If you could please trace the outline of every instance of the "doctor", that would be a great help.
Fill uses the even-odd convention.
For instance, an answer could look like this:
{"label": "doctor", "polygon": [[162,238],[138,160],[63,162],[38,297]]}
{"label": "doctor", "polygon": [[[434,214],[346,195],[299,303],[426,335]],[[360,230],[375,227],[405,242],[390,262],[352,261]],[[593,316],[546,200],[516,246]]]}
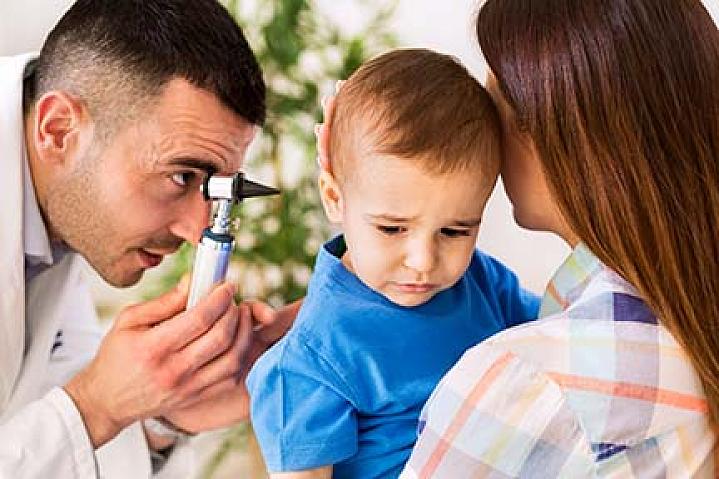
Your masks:
{"label": "doctor", "polygon": [[[241,386],[245,368],[284,328],[274,313],[259,304],[234,305],[232,284],[221,284],[193,310],[185,311],[186,284],[158,299],[123,310],[103,340],[98,332],[92,303],[78,269],[80,255],[112,286],[130,286],[184,241],[196,242],[208,221],[208,206],[198,189],[207,173],[232,174],[241,168],[247,148],[265,117],[265,89],[260,69],[239,28],[216,0],[78,0],[49,35],[38,58],[27,56],[0,58],[0,342],[0,478],[149,477],[153,468],[168,477],[185,477],[187,464],[176,456],[161,470],[162,464],[183,434],[224,426],[246,417],[247,401]],[[268,324],[259,334],[252,332],[252,317]],[[172,472],[173,461],[185,471]]]}

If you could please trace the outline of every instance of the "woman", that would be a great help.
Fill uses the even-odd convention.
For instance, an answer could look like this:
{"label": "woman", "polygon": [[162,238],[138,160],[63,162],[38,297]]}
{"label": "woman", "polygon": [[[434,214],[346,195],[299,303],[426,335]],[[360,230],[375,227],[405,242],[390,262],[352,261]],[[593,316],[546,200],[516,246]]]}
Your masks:
{"label": "woman", "polygon": [[492,72],[487,83],[503,117],[506,156],[502,176],[520,226],[554,232],[575,248],[549,285],[539,321],[501,333],[469,351],[437,387],[423,414],[423,430],[403,477],[715,477],[719,471],[713,457],[719,409],[719,46],[719,32],[699,0],[488,0],[478,13],[478,39]]}

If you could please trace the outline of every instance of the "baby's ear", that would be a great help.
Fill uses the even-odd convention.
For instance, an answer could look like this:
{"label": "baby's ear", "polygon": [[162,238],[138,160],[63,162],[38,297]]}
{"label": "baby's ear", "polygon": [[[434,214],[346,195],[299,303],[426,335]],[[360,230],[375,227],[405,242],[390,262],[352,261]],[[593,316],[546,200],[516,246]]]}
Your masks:
{"label": "baby's ear", "polygon": [[334,176],[326,169],[322,167],[318,180],[319,190],[322,203],[326,214],[331,223],[342,223],[344,206],[342,193],[338,183]]}

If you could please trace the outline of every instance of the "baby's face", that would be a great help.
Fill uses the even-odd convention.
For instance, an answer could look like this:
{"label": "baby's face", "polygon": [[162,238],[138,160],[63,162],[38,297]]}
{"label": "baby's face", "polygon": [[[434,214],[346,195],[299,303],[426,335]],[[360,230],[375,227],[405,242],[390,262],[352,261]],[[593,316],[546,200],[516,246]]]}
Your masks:
{"label": "baby's face", "polygon": [[348,249],[343,261],[365,284],[398,305],[415,306],[426,302],[439,292],[454,285],[468,267],[475,245],[483,210],[494,182],[479,177],[479,172],[464,171],[440,175],[427,174],[412,160],[369,155],[361,160],[361,164],[353,165],[351,179],[344,184],[339,214]]}

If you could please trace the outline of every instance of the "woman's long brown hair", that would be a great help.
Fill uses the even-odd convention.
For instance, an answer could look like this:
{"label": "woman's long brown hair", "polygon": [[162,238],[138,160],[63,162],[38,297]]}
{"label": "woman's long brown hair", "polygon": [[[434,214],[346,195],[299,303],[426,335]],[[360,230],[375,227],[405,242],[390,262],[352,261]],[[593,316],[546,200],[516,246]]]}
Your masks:
{"label": "woman's long brown hair", "polygon": [[607,265],[630,282],[688,353],[701,380],[709,406],[709,418],[716,431],[719,420],[719,31],[699,0],[488,0],[479,11],[477,26],[479,43],[508,103],[515,109],[520,126],[535,142],[548,183],[563,216],[576,235]]}

